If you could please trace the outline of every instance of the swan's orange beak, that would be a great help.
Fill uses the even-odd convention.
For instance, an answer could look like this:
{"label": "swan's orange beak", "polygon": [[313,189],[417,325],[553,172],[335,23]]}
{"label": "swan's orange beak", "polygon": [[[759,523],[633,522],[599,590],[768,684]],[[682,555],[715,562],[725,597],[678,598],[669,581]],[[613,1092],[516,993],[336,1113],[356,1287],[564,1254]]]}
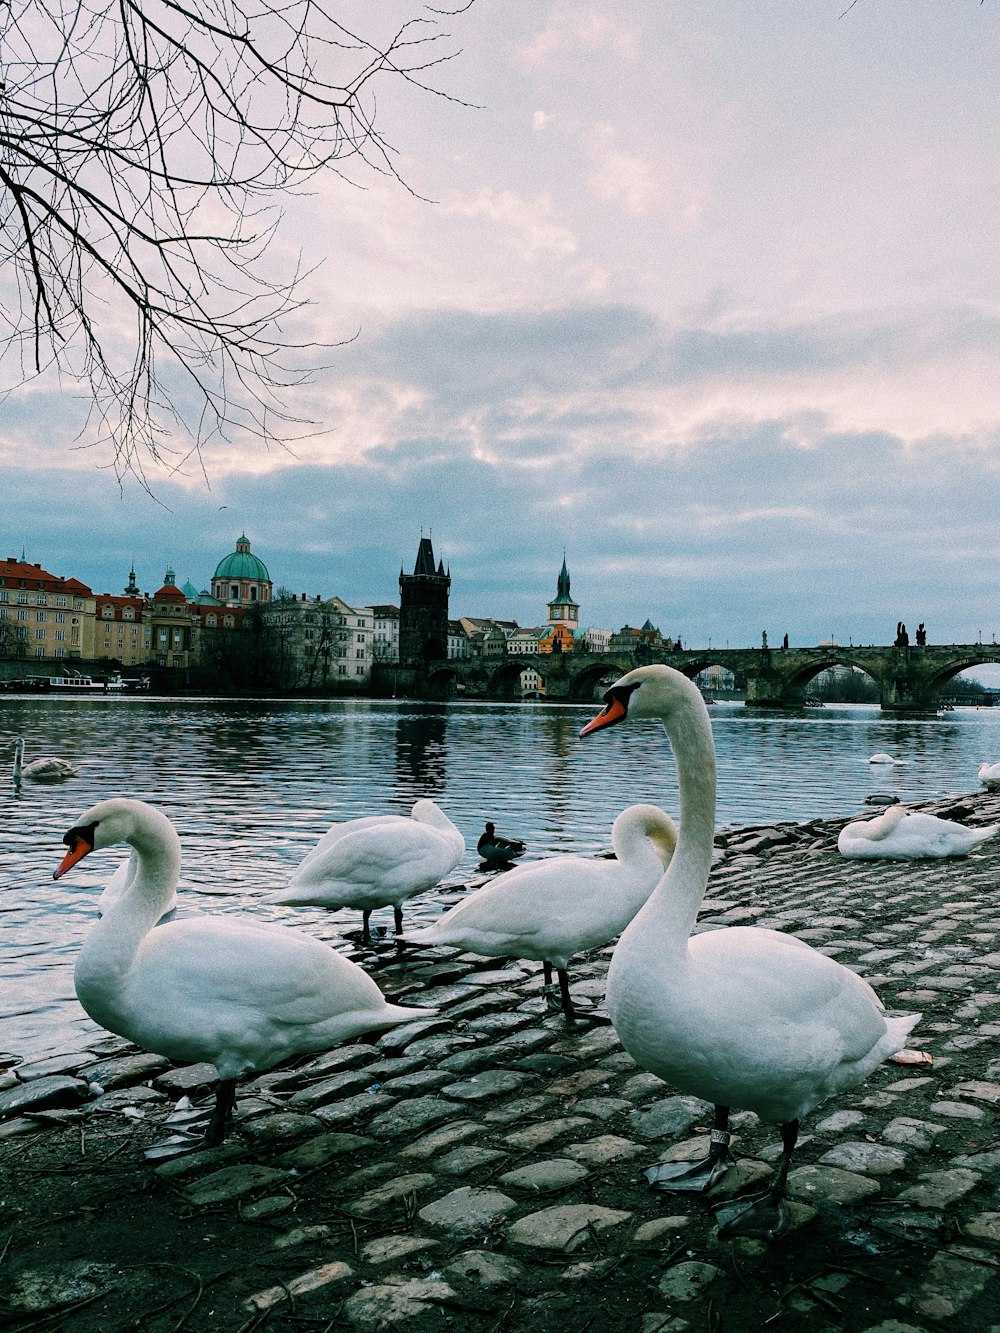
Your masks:
{"label": "swan's orange beak", "polygon": [[595,731],[622,721],[627,715],[627,703],[616,695],[612,695],[601,713],[584,727],[579,734],[581,738]]}
{"label": "swan's orange beak", "polygon": [[69,848],[58,868],[53,874],[53,879],[57,880],[93,850],[93,842],[88,840],[79,830],[73,829],[65,835],[63,841]]}

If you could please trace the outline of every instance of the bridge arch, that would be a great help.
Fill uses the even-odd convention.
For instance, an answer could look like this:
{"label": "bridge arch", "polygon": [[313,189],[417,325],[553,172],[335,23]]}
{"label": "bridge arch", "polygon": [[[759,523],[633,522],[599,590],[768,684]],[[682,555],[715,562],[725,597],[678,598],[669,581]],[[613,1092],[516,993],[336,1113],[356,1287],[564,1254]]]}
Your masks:
{"label": "bridge arch", "polygon": [[818,659],[801,666],[788,675],[785,683],[784,698],[792,705],[804,702],[806,691],[810,683],[825,671],[840,667],[860,672],[875,685],[881,699],[882,691],[882,682],[877,674],[872,671],[869,664],[853,660],[850,650],[830,654],[827,660]]}
{"label": "bridge arch", "polygon": [[521,695],[520,675],[526,670],[534,671],[544,682],[546,674],[542,666],[542,659],[536,655],[527,656],[509,657],[505,656],[497,659],[497,665],[488,673],[489,689],[492,696],[504,699],[519,699]]}

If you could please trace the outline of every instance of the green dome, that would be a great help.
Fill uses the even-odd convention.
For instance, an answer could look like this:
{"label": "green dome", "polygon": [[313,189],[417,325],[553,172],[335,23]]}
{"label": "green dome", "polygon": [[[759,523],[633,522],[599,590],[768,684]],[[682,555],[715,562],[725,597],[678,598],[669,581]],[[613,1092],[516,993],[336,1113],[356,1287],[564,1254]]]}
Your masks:
{"label": "green dome", "polygon": [[237,542],[236,551],[226,556],[218,565],[213,576],[213,580],[246,580],[258,582],[269,582],[270,578],[267,568],[260,559],[251,553],[249,540],[243,535]]}

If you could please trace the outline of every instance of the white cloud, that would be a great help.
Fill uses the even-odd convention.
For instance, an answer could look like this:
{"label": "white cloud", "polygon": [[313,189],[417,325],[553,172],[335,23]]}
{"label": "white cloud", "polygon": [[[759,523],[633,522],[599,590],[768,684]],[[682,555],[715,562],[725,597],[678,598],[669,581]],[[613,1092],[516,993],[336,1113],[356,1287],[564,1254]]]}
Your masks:
{"label": "white cloud", "polygon": [[593,8],[580,6],[576,0],[554,6],[545,25],[521,45],[520,58],[525,66],[532,68],[571,58],[574,53],[583,52],[591,55],[609,53],[630,60],[635,58],[639,40],[635,26],[622,19],[622,8],[617,6],[615,17]]}
{"label": "white cloud", "polygon": [[453,198],[447,205],[448,211],[454,215],[488,220],[513,239],[523,256],[532,261],[541,256],[567,258],[577,253],[577,241],[571,230],[556,219],[556,210],[551,198],[544,194],[528,200],[511,191],[496,191],[483,186],[472,198]]}

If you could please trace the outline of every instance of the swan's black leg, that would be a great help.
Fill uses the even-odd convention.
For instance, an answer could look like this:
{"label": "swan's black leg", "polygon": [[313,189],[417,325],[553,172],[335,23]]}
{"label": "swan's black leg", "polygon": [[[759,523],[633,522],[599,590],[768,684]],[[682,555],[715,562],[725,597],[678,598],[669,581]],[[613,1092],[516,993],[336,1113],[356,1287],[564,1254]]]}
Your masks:
{"label": "swan's black leg", "polygon": [[579,1019],[596,1024],[610,1024],[610,1019],[601,1014],[581,1014],[574,1006],[570,991],[568,973],[565,969],[558,968],[557,973],[558,977],[562,1012],[569,1022],[574,1022]]}
{"label": "swan's black leg", "polygon": [[361,939],[362,944],[371,944],[370,923],[371,910],[363,910],[363,925]]}
{"label": "swan's black leg", "polygon": [[399,938],[403,930],[403,914],[401,906],[397,905],[394,908],[394,931],[396,938],[396,947],[399,952],[403,951],[403,943]]}
{"label": "swan's black leg", "polygon": [[783,1150],[778,1169],[770,1187],[764,1194],[734,1199],[716,1210],[719,1237],[743,1236],[761,1239],[774,1239],[785,1231],[789,1223],[789,1214],[785,1199],[785,1190],[790,1164],[798,1133],[798,1120],[783,1123],[780,1128]]}
{"label": "swan's black leg", "polygon": [[642,1172],[653,1190],[671,1192],[701,1192],[707,1189],[724,1174],[731,1159],[729,1152],[730,1134],[728,1129],[729,1117],[729,1107],[716,1105],[713,1126],[710,1137],[709,1151],[706,1157],[694,1162],[662,1162]]}
{"label": "swan's black leg", "polygon": [[547,1010],[554,1012],[559,1012],[561,1008],[560,1000],[555,991],[552,980],[553,969],[550,961],[544,959],[543,966],[544,992]]}
{"label": "swan's black leg", "polygon": [[216,1086],[216,1100],[211,1119],[205,1133],[204,1146],[209,1147],[217,1146],[223,1142],[229,1118],[236,1101],[235,1093],[236,1079],[220,1079]]}

